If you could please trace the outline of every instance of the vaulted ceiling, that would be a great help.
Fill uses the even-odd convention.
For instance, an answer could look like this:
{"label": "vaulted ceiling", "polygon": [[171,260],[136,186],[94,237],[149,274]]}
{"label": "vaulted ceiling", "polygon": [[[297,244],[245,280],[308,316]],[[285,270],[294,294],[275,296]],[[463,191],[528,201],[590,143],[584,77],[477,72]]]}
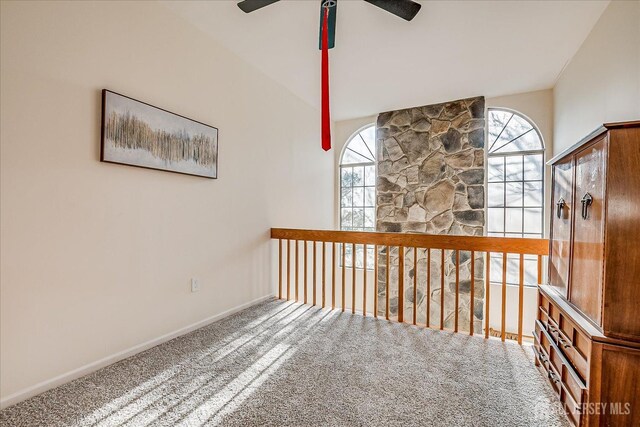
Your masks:
{"label": "vaulted ceiling", "polygon": [[[413,21],[407,22],[361,0],[338,0],[336,47],[330,51],[331,95],[332,119],[337,120],[361,117],[389,110],[479,95],[490,97],[551,88],[564,67],[578,49],[608,4],[608,1],[421,1],[422,9]],[[167,7],[199,28],[225,47],[281,84],[314,107],[320,105],[320,52],[318,48],[319,0],[279,1],[250,14],[243,13],[233,1],[164,2]]]}

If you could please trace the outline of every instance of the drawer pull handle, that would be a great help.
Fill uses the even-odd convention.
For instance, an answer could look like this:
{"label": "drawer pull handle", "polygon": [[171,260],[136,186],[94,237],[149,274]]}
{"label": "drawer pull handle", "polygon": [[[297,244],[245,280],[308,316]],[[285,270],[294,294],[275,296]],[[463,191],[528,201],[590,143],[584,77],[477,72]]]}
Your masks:
{"label": "drawer pull handle", "polygon": [[560,198],[556,204],[557,209],[556,210],[557,219],[562,217],[563,210],[566,204],[565,200],[562,198]]}
{"label": "drawer pull handle", "polygon": [[549,376],[552,381],[557,384],[561,381],[560,380],[555,374],[550,371],[549,372]]}
{"label": "drawer pull handle", "polygon": [[588,208],[592,203],[593,201],[593,197],[588,193],[586,193],[581,200],[582,208],[581,215],[584,220],[588,219]]}
{"label": "drawer pull handle", "polygon": [[564,348],[568,348],[572,346],[571,342],[566,341],[566,340],[561,337],[558,337],[559,345],[563,347]]}

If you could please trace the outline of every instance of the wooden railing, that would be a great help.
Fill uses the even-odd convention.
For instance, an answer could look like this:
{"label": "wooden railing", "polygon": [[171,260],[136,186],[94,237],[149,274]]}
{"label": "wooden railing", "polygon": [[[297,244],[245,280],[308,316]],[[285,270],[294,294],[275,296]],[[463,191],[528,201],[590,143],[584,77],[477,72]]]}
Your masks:
{"label": "wooden railing", "polygon": [[[453,332],[459,332],[460,276],[460,257],[462,252],[470,252],[469,334],[474,335],[475,331],[473,314],[476,289],[476,260],[482,260],[485,266],[484,279],[484,336],[488,339],[490,332],[491,265],[490,258],[492,253],[502,253],[501,320],[500,337],[504,341],[506,337],[507,283],[507,254],[519,255],[518,323],[517,340],[522,344],[523,330],[524,255],[535,255],[537,266],[537,283],[541,284],[543,257],[548,254],[548,239],[534,239],[460,236],[396,233],[335,231],[271,228],[271,239],[278,239],[278,298],[294,299],[307,304],[327,306],[329,293],[331,309],[339,308],[344,312],[346,308],[347,269],[351,269],[351,312],[356,313],[357,270],[361,270],[362,298],[362,314],[367,316],[367,281],[368,271],[367,249],[373,247],[373,316],[377,318],[381,311],[387,320],[391,320],[390,310],[391,268],[397,269],[397,322],[404,322],[406,253],[413,252],[412,262],[413,273],[412,316],[411,323],[417,324],[418,289],[422,286],[426,290],[425,327],[431,327],[432,261],[439,261],[440,270],[439,321],[439,329],[445,329],[445,258],[448,251],[455,257],[455,285],[453,315]],[[418,283],[418,254],[422,250],[426,260],[426,283]],[[346,252],[351,249],[351,265],[355,265],[357,260],[356,245],[363,245],[361,268],[353,268],[347,265]],[[384,309],[379,309],[378,283],[385,284]],[[391,251],[397,251],[397,263],[391,264]],[[384,269],[384,282],[378,275],[381,261]],[[294,258],[293,279],[291,272],[292,268],[292,253]],[[339,269],[340,281],[336,280],[336,273]],[[301,284],[303,292],[302,299],[299,291]],[[331,262],[326,262],[329,253]],[[432,260],[432,252],[437,256]],[[302,256],[302,273],[300,267]]]}

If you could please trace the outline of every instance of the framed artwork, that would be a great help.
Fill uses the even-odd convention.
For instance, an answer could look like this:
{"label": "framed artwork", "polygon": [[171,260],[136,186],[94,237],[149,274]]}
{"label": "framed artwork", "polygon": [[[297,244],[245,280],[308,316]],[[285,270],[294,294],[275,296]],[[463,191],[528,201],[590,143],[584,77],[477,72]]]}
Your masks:
{"label": "framed artwork", "polygon": [[213,127],[120,94],[104,89],[102,96],[101,161],[167,171],[210,178],[217,178],[218,137],[218,129]]}

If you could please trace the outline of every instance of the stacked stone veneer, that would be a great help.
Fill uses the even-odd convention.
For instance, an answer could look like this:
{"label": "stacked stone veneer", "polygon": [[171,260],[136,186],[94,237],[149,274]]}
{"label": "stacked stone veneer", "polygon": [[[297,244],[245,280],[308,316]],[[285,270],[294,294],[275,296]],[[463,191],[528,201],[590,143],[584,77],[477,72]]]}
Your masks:
{"label": "stacked stone veneer", "polygon": [[[480,236],[484,234],[485,220],[484,150],[485,140],[484,97],[477,97],[450,102],[383,113],[378,116],[376,133],[378,170],[377,187],[377,230],[383,232],[405,232]],[[413,302],[414,252],[408,248],[405,252],[405,319],[412,320],[413,304],[417,304],[418,322],[425,323],[427,298],[430,298],[430,324],[439,327],[441,308],[441,254],[439,250],[431,250],[431,293],[426,295],[427,252],[418,249],[417,301]],[[470,301],[470,252],[460,252],[460,267],[459,330],[469,330],[470,315],[474,315],[474,330],[480,332],[483,313],[484,288],[483,284],[484,258],[480,253],[475,264],[475,301]],[[390,286],[388,291],[386,281],[386,248],[379,253],[378,298],[379,314],[383,315],[386,307],[386,292],[389,291],[391,316],[397,316],[398,300],[398,248],[391,248]],[[453,328],[455,315],[455,252],[445,251],[444,327]]]}

